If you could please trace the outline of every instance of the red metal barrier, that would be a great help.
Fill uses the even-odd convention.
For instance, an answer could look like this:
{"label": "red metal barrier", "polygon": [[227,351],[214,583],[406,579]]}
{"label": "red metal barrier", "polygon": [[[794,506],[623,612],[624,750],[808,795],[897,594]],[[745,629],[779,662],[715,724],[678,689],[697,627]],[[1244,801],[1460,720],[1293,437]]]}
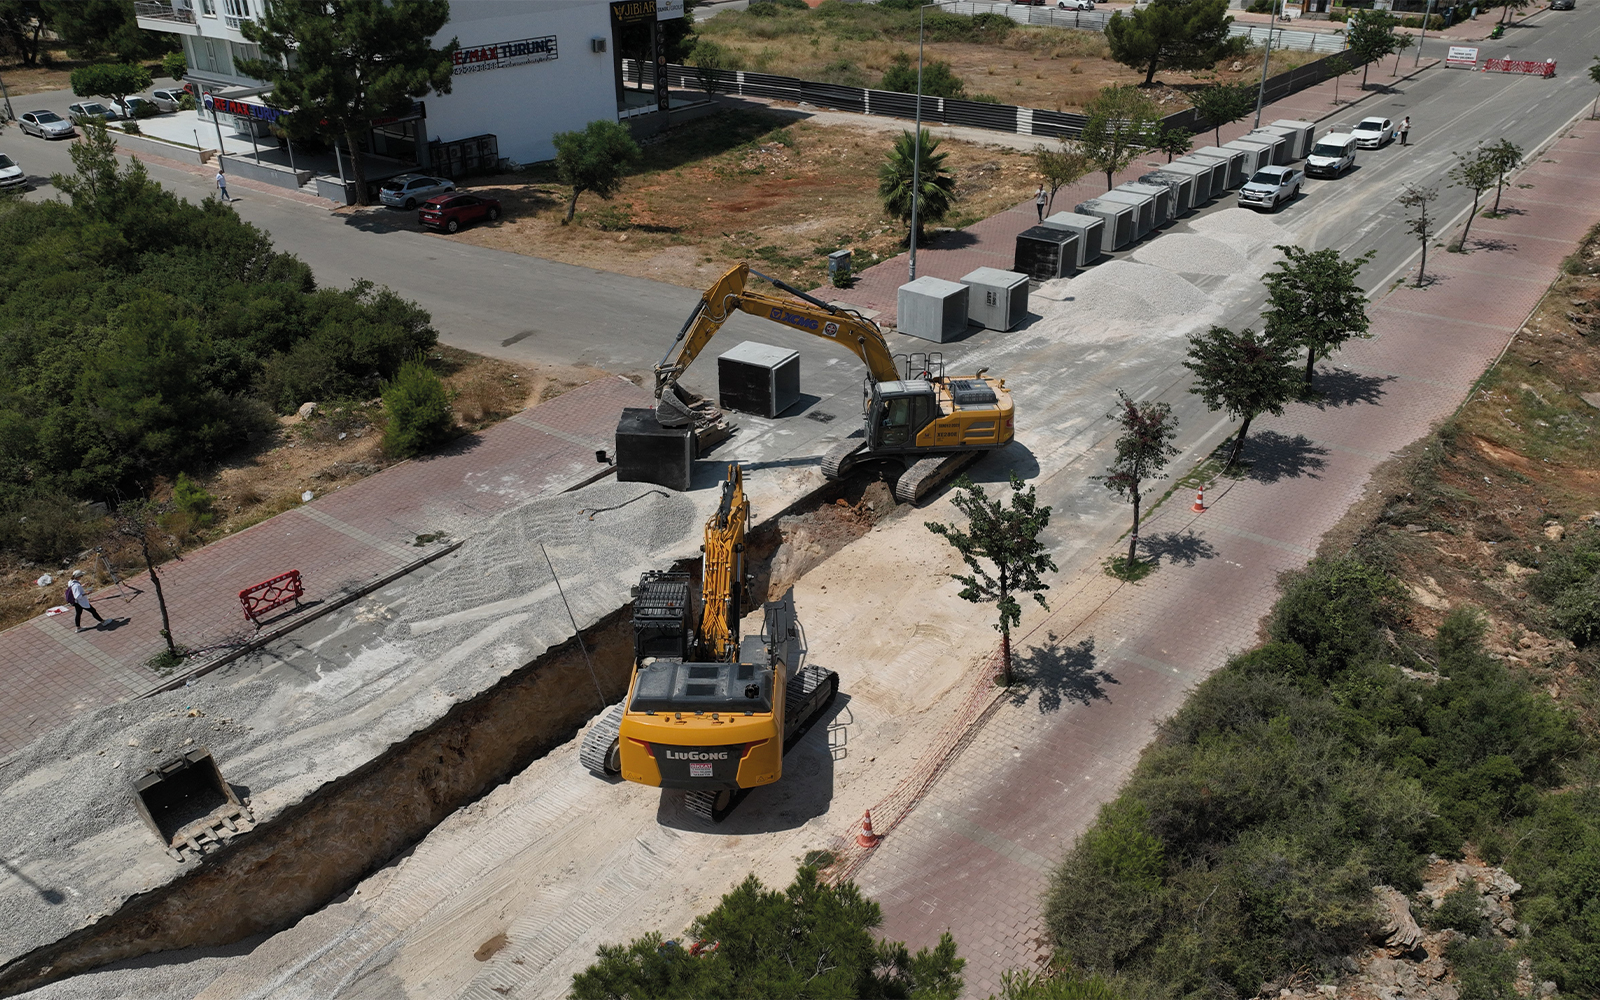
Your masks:
{"label": "red metal barrier", "polygon": [[1489,58],[1484,61],[1483,72],[1501,72],[1534,75],[1549,78],[1555,75],[1556,64],[1555,60],[1537,61]]}
{"label": "red metal barrier", "polygon": [[253,623],[258,630],[261,626],[260,615],[292,602],[298,607],[304,592],[300,571],[292,570],[278,576],[240,591],[239,598],[243,607],[245,617]]}

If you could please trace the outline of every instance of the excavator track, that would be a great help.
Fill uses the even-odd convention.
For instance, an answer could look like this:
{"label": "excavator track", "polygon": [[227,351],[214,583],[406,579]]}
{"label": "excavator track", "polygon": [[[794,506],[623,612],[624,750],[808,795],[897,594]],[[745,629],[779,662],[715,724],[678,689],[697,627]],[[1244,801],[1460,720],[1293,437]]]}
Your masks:
{"label": "excavator track", "polygon": [[785,755],[802,739],[825,708],[831,704],[838,691],[839,678],[836,672],[815,667],[806,667],[791,680],[786,691],[785,706],[785,719],[789,731],[785,738],[784,749]]}
{"label": "excavator track", "polygon": [[620,726],[623,715],[623,703],[618,703],[607,708],[600,718],[590,729],[581,742],[579,752],[580,763],[594,774],[601,777],[612,777],[621,773],[619,740]]}
{"label": "excavator track", "polygon": [[737,805],[745,796],[746,790],[724,790],[691,792],[685,796],[685,806],[692,814],[715,823],[720,823]]}
{"label": "excavator track", "polygon": [[822,458],[821,469],[826,480],[835,481],[844,478],[850,472],[859,456],[865,449],[867,445],[862,431],[857,431],[828,450]]}
{"label": "excavator track", "polygon": [[930,456],[918,460],[906,469],[896,482],[894,494],[897,501],[908,504],[916,504],[938,487],[956,475],[963,469],[983,456],[982,452],[972,451]]}

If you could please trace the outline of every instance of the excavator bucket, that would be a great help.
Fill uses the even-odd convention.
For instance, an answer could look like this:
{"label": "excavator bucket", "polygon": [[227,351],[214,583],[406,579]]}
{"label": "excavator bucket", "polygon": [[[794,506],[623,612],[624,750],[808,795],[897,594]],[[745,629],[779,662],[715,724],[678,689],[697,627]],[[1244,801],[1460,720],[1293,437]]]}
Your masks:
{"label": "excavator bucket", "polygon": [[671,428],[688,426],[695,422],[696,413],[691,409],[692,401],[685,392],[674,383],[658,396],[655,407],[656,417],[661,426]]}
{"label": "excavator bucket", "polygon": [[196,859],[218,848],[254,826],[253,814],[223,778],[208,748],[197,747],[161,764],[138,779],[134,785],[136,810],[173,858],[182,861],[186,850]]}

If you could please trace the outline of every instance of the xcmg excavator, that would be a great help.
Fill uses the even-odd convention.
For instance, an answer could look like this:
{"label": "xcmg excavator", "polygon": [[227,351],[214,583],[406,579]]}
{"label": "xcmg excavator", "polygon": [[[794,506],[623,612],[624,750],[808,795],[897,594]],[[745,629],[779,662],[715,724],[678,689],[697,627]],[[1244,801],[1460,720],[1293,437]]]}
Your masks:
{"label": "xcmg excavator", "polygon": [[[704,295],[655,370],[656,418],[665,427],[694,426],[703,446],[728,435],[719,415],[696,406],[677,382],[735,310],[758,316],[842,345],[862,359],[870,374],[863,384],[865,426],[825,454],[821,469],[828,479],[839,479],[864,462],[883,461],[902,468],[894,490],[899,501],[912,504],[986,452],[1001,448],[1013,439],[1013,403],[1003,380],[986,375],[984,368],[967,377],[946,376],[940,353],[893,355],[878,325],[857,312],[829,304],[741,264],[727,272]],[[796,298],[789,299],[745,288],[752,273]]]}
{"label": "xcmg excavator", "polygon": [[579,759],[592,772],[653,786],[688,790],[686,805],[696,814],[720,823],[748,789],[780,780],[783,754],[801,737],[838,692],[838,674],[815,667],[799,667],[794,650],[798,633],[791,599],[766,603],[760,657],[742,661],[739,629],[745,586],[745,535],[750,514],[739,465],[731,465],[718,507],[705,524],[699,613],[696,617],[689,574],[646,572],[634,592],[633,626],[636,663],[626,698],[601,715],[580,744]]}

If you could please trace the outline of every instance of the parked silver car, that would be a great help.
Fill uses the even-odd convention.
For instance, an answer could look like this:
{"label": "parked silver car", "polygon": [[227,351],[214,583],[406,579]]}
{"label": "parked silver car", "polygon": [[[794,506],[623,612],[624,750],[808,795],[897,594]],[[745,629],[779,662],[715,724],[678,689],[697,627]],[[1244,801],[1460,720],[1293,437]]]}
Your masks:
{"label": "parked silver car", "polygon": [[76,103],[68,105],[69,118],[73,119],[84,118],[98,118],[106,122],[117,121],[120,116],[116,109],[103,103],[90,101]]}
{"label": "parked silver car", "polygon": [[7,154],[0,153],[0,188],[8,188],[26,186],[28,182],[28,178],[25,172]]}
{"label": "parked silver car", "polygon": [[31,134],[42,138],[51,139],[71,138],[77,134],[72,123],[62,118],[53,111],[43,110],[23,113],[18,120],[24,134]]}
{"label": "parked silver car", "polygon": [[179,89],[157,89],[150,92],[147,99],[157,107],[163,113],[174,112],[178,110],[182,97],[186,95]]}
{"label": "parked silver car", "polygon": [[1303,184],[1303,175],[1296,169],[1285,166],[1274,165],[1260,168],[1239,191],[1238,202],[1239,207],[1264,208],[1275,211],[1281,204],[1292,201],[1299,193]]}
{"label": "parked silver car", "polygon": [[412,209],[434,197],[455,191],[456,187],[452,180],[424,175],[402,174],[381,183],[379,194],[380,200],[384,205],[406,209]]}

